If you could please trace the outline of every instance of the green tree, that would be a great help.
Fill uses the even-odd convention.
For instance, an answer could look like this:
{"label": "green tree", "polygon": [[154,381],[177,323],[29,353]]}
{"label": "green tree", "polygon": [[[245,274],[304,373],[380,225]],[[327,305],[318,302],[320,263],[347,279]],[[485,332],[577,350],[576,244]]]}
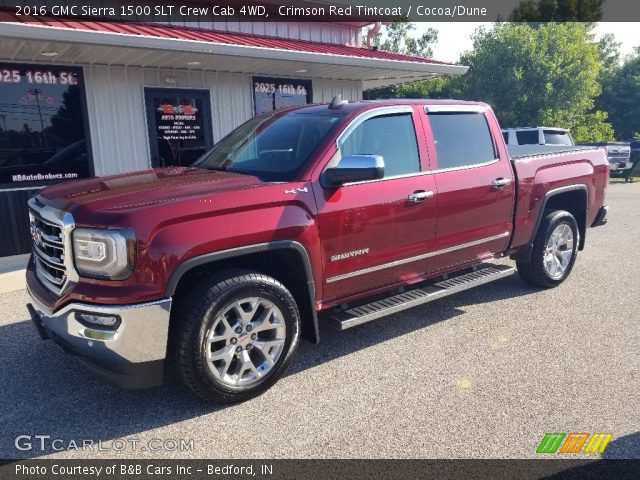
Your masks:
{"label": "green tree", "polygon": [[612,139],[613,131],[607,121],[607,113],[594,110],[594,99],[600,95],[601,50],[590,34],[589,26],[581,23],[551,23],[534,26],[512,23],[497,23],[492,30],[479,29],[474,36],[474,49],[462,56],[461,63],[470,67],[467,74],[452,81],[463,98],[485,101],[493,106],[504,127],[547,124],[551,126],[570,128],[578,141],[607,140]]}
{"label": "green tree", "polygon": [[509,20],[513,22],[596,22],[602,18],[602,5],[607,0],[527,0],[520,3],[518,7],[510,14]]}
{"label": "green tree", "polygon": [[461,94],[458,83],[452,81],[452,77],[444,76],[429,80],[418,81],[395,86],[395,98],[460,98]]}
{"label": "green tree", "polygon": [[600,108],[606,108],[610,114],[610,117],[618,139],[625,140],[640,136],[640,48],[636,48],[635,53],[626,59],[623,65],[613,69],[613,71],[603,79],[603,91],[597,103]]}
{"label": "green tree", "polygon": [[[387,28],[385,34],[379,33],[374,37],[373,44],[377,47],[382,50],[428,58],[433,56],[433,47],[437,43],[438,35],[437,30],[430,28],[417,38],[412,35],[416,28],[414,24],[405,19],[391,23]],[[426,82],[415,82],[408,84],[391,86],[372,89],[364,92],[364,99],[399,98],[411,98],[424,97],[426,93],[421,90],[419,83],[424,88]],[[416,95],[411,95],[410,92],[421,91]]]}
{"label": "green tree", "polygon": [[416,28],[415,24],[410,22],[406,19],[402,19],[392,23],[387,26],[385,34],[379,33],[374,37],[373,44],[382,50],[424,57],[433,57],[433,47],[438,41],[438,31],[430,27],[417,38],[412,35]]}
{"label": "green tree", "polygon": [[602,68],[602,74],[606,75],[614,70],[619,66],[620,60],[620,52],[621,42],[616,42],[614,34],[608,33],[603,35],[597,43],[600,51],[600,61]]}
{"label": "green tree", "polygon": [[614,130],[612,126],[608,121],[608,113],[598,110],[587,113],[580,113],[564,110],[546,110],[541,113],[541,118],[540,125],[558,126],[570,130],[575,140],[581,143],[585,143],[605,141],[610,141],[615,139]]}

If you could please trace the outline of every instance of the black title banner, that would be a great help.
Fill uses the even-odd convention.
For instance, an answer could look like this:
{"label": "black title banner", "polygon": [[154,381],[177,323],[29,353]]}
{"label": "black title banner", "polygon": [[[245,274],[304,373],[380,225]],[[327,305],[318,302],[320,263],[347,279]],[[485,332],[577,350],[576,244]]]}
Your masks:
{"label": "black title banner", "polygon": [[23,480],[48,480],[58,478],[68,480],[95,479],[191,479],[195,480],[208,479],[306,479],[323,480],[348,479],[353,480],[368,479],[436,479],[443,480],[465,478],[501,480],[526,479],[593,479],[614,478],[618,480],[636,480],[640,465],[640,460],[552,460],[548,459],[532,460],[272,460],[57,460],[32,460],[10,461],[0,467],[0,479]]}
{"label": "black title banner", "polygon": [[0,7],[5,11],[0,19],[11,22],[13,16],[26,21],[66,21],[99,20],[153,22],[277,21],[307,21],[346,22],[362,24],[380,21],[388,22],[403,18],[416,22],[471,22],[514,21],[524,22],[573,21],[640,21],[640,2],[624,0],[374,0],[180,0],[173,1],[150,0],[0,0]]}

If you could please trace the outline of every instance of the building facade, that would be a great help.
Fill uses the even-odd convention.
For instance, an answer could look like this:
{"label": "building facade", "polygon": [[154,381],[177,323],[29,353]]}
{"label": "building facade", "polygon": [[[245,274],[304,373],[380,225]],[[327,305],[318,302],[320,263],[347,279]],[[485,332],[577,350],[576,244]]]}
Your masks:
{"label": "building facade", "polygon": [[336,94],[353,101],[361,99],[365,89],[439,76],[465,73],[464,67],[362,47],[362,30],[368,23],[257,22],[137,23],[112,21],[66,22],[50,19],[17,17],[13,12],[1,11],[0,21],[0,227],[5,234],[0,239],[0,258],[25,253],[30,249],[27,199],[51,183],[171,165],[187,165],[240,124],[259,113],[298,104],[329,102]]}

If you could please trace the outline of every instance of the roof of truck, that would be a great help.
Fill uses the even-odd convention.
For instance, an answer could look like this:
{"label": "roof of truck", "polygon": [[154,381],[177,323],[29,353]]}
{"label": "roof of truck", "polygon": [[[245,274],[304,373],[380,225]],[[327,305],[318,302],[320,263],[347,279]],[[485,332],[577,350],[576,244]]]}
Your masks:
{"label": "roof of truck", "polygon": [[[349,113],[360,110],[365,110],[374,107],[378,107],[402,105],[462,105],[490,107],[485,103],[481,102],[467,101],[449,99],[445,100],[429,99],[385,99],[383,100],[366,100],[351,102],[344,104],[338,108],[330,111],[338,113]],[[312,113],[326,112],[328,108],[328,104],[313,104],[291,109],[298,111]]]}
{"label": "roof of truck", "polygon": [[540,126],[536,127],[506,127],[502,128],[502,131],[514,131],[535,130],[549,130],[558,131],[569,132],[569,129],[558,127],[553,127]]}

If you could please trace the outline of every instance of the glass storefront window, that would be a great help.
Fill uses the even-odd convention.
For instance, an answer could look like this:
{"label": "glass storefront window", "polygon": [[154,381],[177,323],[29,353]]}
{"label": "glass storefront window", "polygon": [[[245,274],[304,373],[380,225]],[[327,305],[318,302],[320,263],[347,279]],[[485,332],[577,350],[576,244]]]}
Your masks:
{"label": "glass storefront window", "polygon": [[311,103],[312,99],[311,84],[311,80],[300,80],[279,78],[259,77],[253,77],[253,85],[255,114],[259,114],[284,108]]}
{"label": "glass storefront window", "polygon": [[156,88],[146,88],[145,92],[152,166],[157,167],[180,166],[189,166],[212,146],[212,132],[210,112],[209,92],[204,90]]}
{"label": "glass storefront window", "polygon": [[81,69],[72,67],[41,65],[0,64],[0,185],[13,187],[17,185],[38,182],[53,183],[64,180],[91,176],[84,108],[83,78]]}

